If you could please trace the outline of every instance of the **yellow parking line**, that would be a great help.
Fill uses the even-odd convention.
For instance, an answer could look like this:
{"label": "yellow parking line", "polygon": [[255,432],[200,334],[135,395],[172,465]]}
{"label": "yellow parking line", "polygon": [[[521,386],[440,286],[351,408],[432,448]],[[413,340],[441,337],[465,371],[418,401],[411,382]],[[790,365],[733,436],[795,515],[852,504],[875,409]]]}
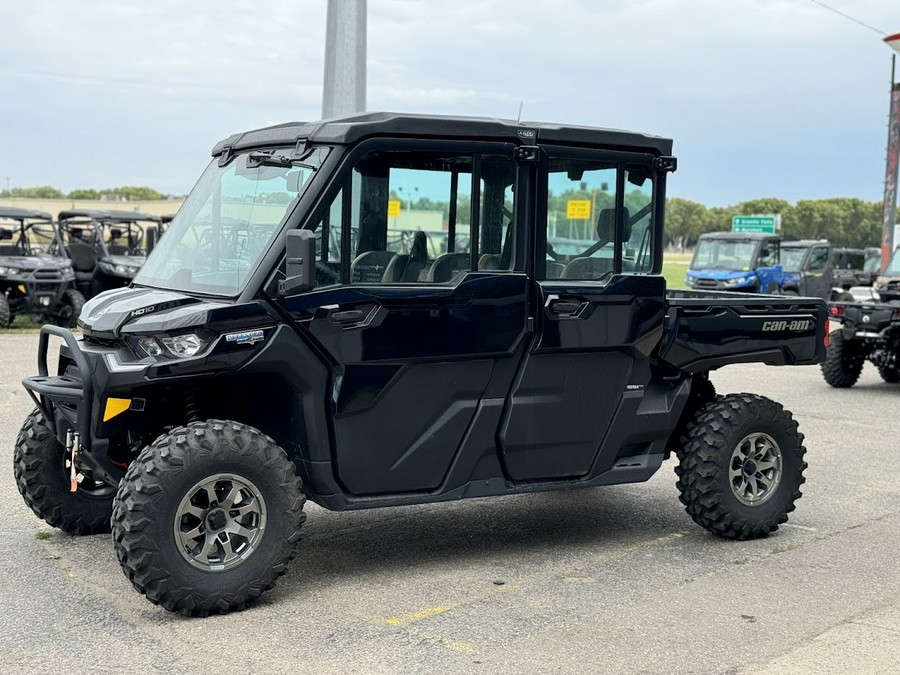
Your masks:
{"label": "yellow parking line", "polygon": [[418,621],[444,613],[451,609],[451,606],[437,606],[425,609],[420,611],[397,617],[386,619],[385,622],[390,625],[401,625]]}

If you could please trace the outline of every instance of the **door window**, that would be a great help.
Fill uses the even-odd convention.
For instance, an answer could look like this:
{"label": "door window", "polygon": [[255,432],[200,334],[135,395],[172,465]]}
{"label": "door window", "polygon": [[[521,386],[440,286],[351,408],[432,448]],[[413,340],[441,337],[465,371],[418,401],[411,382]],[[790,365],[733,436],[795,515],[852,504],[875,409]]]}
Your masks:
{"label": "door window", "polygon": [[759,262],[759,267],[771,267],[778,264],[779,256],[779,247],[776,241],[767,240],[761,243]]}
{"label": "door window", "polygon": [[[456,283],[470,270],[513,270],[513,229],[515,164],[510,157],[493,155],[384,151],[367,153],[353,168],[350,183],[337,195],[328,211],[315,228],[319,245],[317,260],[332,270],[332,284],[342,277],[341,266],[346,269],[345,280],[352,284],[408,283]],[[322,249],[322,240],[328,241],[327,252]]]}
{"label": "door window", "polygon": [[547,181],[546,247],[544,252],[546,279],[562,278],[584,280],[603,279],[615,273],[647,273],[652,269],[653,237],[653,173],[649,166],[575,157],[550,157]]}
{"label": "door window", "polygon": [[824,247],[816,247],[811,251],[808,268],[810,272],[819,272],[824,270],[826,266],[828,257],[828,249]]}

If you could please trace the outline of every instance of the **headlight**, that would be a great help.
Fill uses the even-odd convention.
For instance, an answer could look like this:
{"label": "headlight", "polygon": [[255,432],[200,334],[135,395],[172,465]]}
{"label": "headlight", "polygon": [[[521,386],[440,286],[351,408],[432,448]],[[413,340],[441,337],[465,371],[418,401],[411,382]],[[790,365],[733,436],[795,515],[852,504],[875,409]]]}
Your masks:
{"label": "headlight", "polygon": [[207,342],[193,332],[174,336],[155,337],[149,336],[140,337],[136,339],[137,344],[142,351],[149,356],[156,357],[168,355],[177,358],[186,358],[194,356],[206,346]]}
{"label": "headlight", "polygon": [[112,266],[114,270],[119,275],[133,277],[137,272],[139,268],[135,266],[124,265],[120,264],[116,264]]}
{"label": "headlight", "polygon": [[195,334],[190,333],[169,337],[162,337],[161,341],[164,347],[174,356],[181,358],[194,356],[203,348],[203,340]]}
{"label": "headlight", "polygon": [[101,262],[100,265],[101,269],[107,273],[129,278],[134,277],[140,268],[139,266],[120,264],[114,264],[107,262]]}
{"label": "headlight", "polygon": [[735,287],[740,286],[746,284],[751,280],[747,277],[738,277],[740,278],[727,279],[723,281],[724,286],[729,287]]}
{"label": "headlight", "polygon": [[152,357],[160,356],[163,352],[162,348],[154,338],[150,337],[142,337],[137,339],[137,342],[140,348],[148,355]]}
{"label": "headlight", "polygon": [[13,269],[11,268],[4,267],[0,267],[0,277],[3,277],[9,275],[13,273]]}

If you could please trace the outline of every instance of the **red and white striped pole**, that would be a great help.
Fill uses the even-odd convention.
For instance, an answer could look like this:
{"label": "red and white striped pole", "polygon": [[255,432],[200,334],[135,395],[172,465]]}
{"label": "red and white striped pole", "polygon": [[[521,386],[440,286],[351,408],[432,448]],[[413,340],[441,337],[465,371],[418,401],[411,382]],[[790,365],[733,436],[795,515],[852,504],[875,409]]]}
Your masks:
{"label": "red and white striped pole", "polygon": [[[883,206],[882,275],[889,263],[895,244],[900,244],[895,235],[897,200],[898,165],[900,167],[900,83],[895,82],[895,74],[896,54],[892,58],[891,81],[891,100],[889,116],[889,130]],[[888,36],[884,39],[885,43],[897,52],[900,52],[900,33]]]}

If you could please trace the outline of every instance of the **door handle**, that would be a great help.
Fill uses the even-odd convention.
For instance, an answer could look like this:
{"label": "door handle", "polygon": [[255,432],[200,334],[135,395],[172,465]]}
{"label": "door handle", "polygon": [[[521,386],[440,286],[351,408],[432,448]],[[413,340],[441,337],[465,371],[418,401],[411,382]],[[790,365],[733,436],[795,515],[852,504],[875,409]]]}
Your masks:
{"label": "door handle", "polygon": [[344,311],[337,311],[330,314],[329,318],[333,323],[343,324],[356,323],[366,319],[366,313],[361,310],[346,310]]}
{"label": "door handle", "polygon": [[582,303],[573,301],[556,301],[549,306],[550,312],[561,316],[571,316],[577,313],[582,306]]}

